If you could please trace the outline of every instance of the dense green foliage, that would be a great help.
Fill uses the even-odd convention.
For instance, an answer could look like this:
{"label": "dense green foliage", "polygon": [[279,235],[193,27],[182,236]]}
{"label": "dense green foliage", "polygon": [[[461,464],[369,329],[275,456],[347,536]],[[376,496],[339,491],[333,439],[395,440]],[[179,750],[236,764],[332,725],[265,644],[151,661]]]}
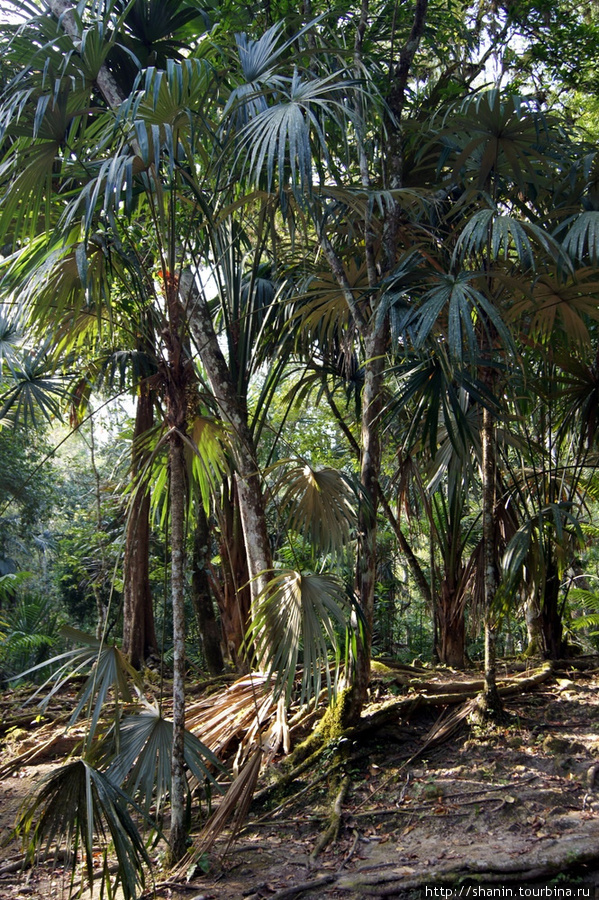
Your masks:
{"label": "dense green foliage", "polygon": [[[97,635],[98,648],[139,667],[158,654],[174,668],[173,712],[172,745],[171,799],[173,856],[184,850],[185,684],[190,664],[212,672],[253,663],[269,671],[284,698],[298,686],[302,697],[336,683],[328,665],[346,659],[346,716],[355,718],[366,701],[371,654],[431,657],[458,668],[484,653],[488,698],[494,694],[494,648],[559,657],[573,650],[572,625],[586,647],[593,643],[598,420],[599,218],[595,109],[599,34],[595,10],[534,0],[504,5],[417,0],[415,4],[239,4],[116,0],[92,5],[32,4],[22,25],[3,25],[0,194],[1,380],[0,574],[30,568],[47,597],[2,591],[2,674],[14,675],[18,633],[48,631],[48,640],[32,640],[30,665],[42,663],[62,615]],[[75,434],[48,467],[39,463],[57,422],[69,418]],[[86,757],[77,777],[100,797],[105,783]],[[102,405],[126,394],[132,415],[117,423]],[[124,872],[143,858],[135,848],[124,855]]]}

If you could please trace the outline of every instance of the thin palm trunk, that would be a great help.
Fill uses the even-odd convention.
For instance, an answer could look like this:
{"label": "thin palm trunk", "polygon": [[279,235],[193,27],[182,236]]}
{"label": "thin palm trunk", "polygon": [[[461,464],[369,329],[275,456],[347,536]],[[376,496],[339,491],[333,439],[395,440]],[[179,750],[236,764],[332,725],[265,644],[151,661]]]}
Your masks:
{"label": "thin palm trunk", "polygon": [[187,472],[184,441],[187,431],[188,400],[194,375],[184,341],[184,314],[179,300],[177,279],[166,277],[165,286],[168,325],[163,332],[168,358],[163,370],[166,400],[166,417],[169,433],[171,587],[173,626],[173,741],[171,765],[171,816],[170,851],[172,860],[177,861],[184,855],[186,844],[185,812],[187,789],[184,758],[185,708],[185,605],[184,601],[185,575],[185,528],[187,501]]}
{"label": "thin palm trunk", "polygon": [[361,444],[361,466],[360,479],[364,494],[359,511],[358,536],[357,591],[364,619],[364,629],[357,635],[356,654],[351,666],[351,703],[347,705],[348,720],[352,721],[358,718],[366,699],[369,684],[377,566],[377,516],[381,459],[381,449],[379,433],[382,398],[383,375],[385,364],[385,330],[380,328],[377,334],[365,341],[366,355]]}
{"label": "thin palm trunk", "polygon": [[[390,324],[375,300],[366,317],[357,302],[344,270],[329,240],[321,233],[321,247],[342,290],[355,323],[362,333],[365,353],[363,401],[361,427],[361,460],[360,479],[364,497],[360,507],[358,537],[357,591],[364,619],[364,631],[357,641],[357,652],[351,668],[352,681],[351,700],[347,705],[348,722],[357,719],[366,700],[370,673],[370,661],[374,615],[377,562],[377,517],[381,463],[380,421],[383,402],[382,396]],[[398,66],[390,65],[392,87],[387,98],[394,118],[388,124],[390,139],[385,150],[385,166],[388,186],[394,189],[402,187],[403,163],[403,141],[400,123],[410,69],[424,29],[428,0],[417,0],[410,37],[401,52]],[[378,272],[375,265],[375,236],[369,210],[364,221],[366,266],[373,299],[379,288],[379,279],[393,269],[397,258],[397,240],[401,217],[400,205],[393,201],[386,212],[383,224],[383,246],[382,273]],[[369,0],[363,0],[354,49],[354,61],[359,68],[369,15]],[[367,191],[371,185],[367,155],[361,141],[360,150],[360,171],[362,185]],[[358,99],[359,113],[362,104]]]}
{"label": "thin palm trunk", "polygon": [[484,573],[485,641],[485,701],[489,713],[498,713],[502,706],[496,683],[496,629],[494,605],[497,586],[497,576],[495,558],[495,503],[496,487],[495,436],[494,421],[492,411],[485,407],[483,413],[481,436],[482,454],[482,476],[483,482],[482,513]]}
{"label": "thin palm trunk", "polygon": [[210,536],[209,523],[203,506],[200,502],[196,518],[193,551],[191,587],[194,607],[203,648],[206,665],[210,674],[217,675],[224,670],[224,662],[221,647],[221,629],[215,615],[208,568],[211,555],[210,548]]}
{"label": "thin palm trunk", "polygon": [[170,468],[171,573],[171,590],[173,625],[173,743],[171,765],[172,776],[170,850],[173,861],[177,861],[185,854],[186,844],[185,811],[186,784],[184,756],[185,706],[185,617],[184,594],[184,570],[185,550],[184,529],[186,501],[185,457],[183,440],[178,432],[171,434],[169,458]]}

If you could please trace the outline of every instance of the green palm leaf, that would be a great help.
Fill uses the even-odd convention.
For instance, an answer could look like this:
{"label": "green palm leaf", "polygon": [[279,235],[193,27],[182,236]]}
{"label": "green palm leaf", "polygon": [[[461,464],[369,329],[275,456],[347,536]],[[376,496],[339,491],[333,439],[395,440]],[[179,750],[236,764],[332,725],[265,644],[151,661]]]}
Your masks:
{"label": "green palm leaf", "polygon": [[276,575],[259,598],[253,611],[253,621],[248,632],[248,641],[254,643],[256,657],[275,679],[275,695],[291,695],[297,667],[301,654],[303,663],[301,701],[311,696],[312,690],[317,697],[321,690],[323,668],[329,694],[333,691],[328,656],[330,647],[335,650],[338,670],[339,662],[339,643],[335,627],[348,628],[350,605],[345,587],[330,575],[304,574],[289,569]]}
{"label": "green palm leaf", "polygon": [[[171,765],[173,738],[173,727],[171,721],[164,719],[157,708],[147,706],[146,710],[124,718],[120,725],[118,752],[106,773],[110,780],[119,784],[124,784],[128,793],[136,798],[148,815],[152,801],[156,803],[156,815],[158,815],[171,789]],[[222,765],[214,754],[192,732],[186,731],[184,737],[184,752],[186,764],[194,778],[201,784],[207,779],[220,791],[220,787],[214,778],[213,771],[222,769]]]}
{"label": "green palm leaf", "polygon": [[[599,627],[599,595],[597,592],[580,588],[572,588],[569,592],[568,596],[571,603],[584,610],[583,615],[571,619],[570,626],[575,630],[579,630]],[[599,632],[590,632],[591,636],[596,636]]]}
{"label": "green palm leaf", "polygon": [[271,190],[276,168],[280,190],[290,183],[293,190],[301,193],[311,188],[315,155],[313,151],[314,138],[319,151],[325,159],[329,156],[323,121],[328,119],[342,130],[342,119],[346,112],[343,101],[348,82],[341,84],[336,73],[320,79],[304,79],[296,70],[284,90],[280,89],[275,105],[269,106],[250,120],[242,133],[242,149],[248,158],[248,166],[251,177],[258,181],[265,172],[268,190]]}
{"label": "green palm leaf", "polygon": [[592,269],[582,269],[577,272],[575,278],[562,278],[550,273],[540,274],[535,280],[530,293],[524,293],[520,287],[520,298],[515,300],[510,311],[510,319],[514,320],[522,316],[526,316],[532,336],[546,340],[551,337],[559,324],[568,341],[588,346],[591,341],[588,322],[599,320],[599,305],[597,301],[599,283],[596,279],[596,272]]}
{"label": "green palm leaf", "polygon": [[141,682],[139,673],[132,667],[118,647],[104,644],[95,638],[69,626],[62,626],[61,633],[67,638],[86,645],[62,654],[40,665],[28,669],[22,676],[29,674],[44,666],[60,663],[59,667],[35,692],[29,700],[35,699],[49,684],[54,683],[51,689],[40,704],[44,708],[53,696],[76,674],[92,669],[79,694],[78,701],[69,721],[69,725],[73,724],[85,710],[91,718],[88,739],[89,743],[95,733],[103,705],[111,693],[115,703],[130,702],[132,697],[129,681],[141,694]]}
{"label": "green palm leaf", "polygon": [[493,181],[506,184],[515,184],[523,191],[527,191],[528,185],[538,183],[540,176],[539,169],[543,159],[543,145],[548,143],[548,119],[525,98],[516,95],[504,96],[499,89],[491,89],[470,96],[446,119],[446,134],[451,134],[459,150],[454,165],[454,175],[463,170],[469,179],[474,180],[478,188],[485,189]]}
{"label": "green palm leaf", "polygon": [[593,210],[588,210],[571,219],[561,227],[570,226],[563,241],[564,250],[577,260],[590,262],[595,267],[599,259],[599,211]]}
{"label": "green palm leaf", "polygon": [[412,332],[415,349],[422,348],[436,329],[445,324],[450,357],[461,365],[467,355],[474,361],[478,356],[478,342],[475,326],[480,323],[488,333],[493,328],[508,348],[512,346],[511,336],[495,307],[476,285],[477,276],[466,271],[457,274],[441,273],[432,276],[433,285],[425,293],[418,304],[407,311],[402,320],[401,327]]}
{"label": "green palm leaf", "polygon": [[483,209],[478,211],[471,217],[459,236],[454,253],[454,262],[462,261],[472,254],[483,255],[489,249],[492,260],[499,260],[502,256],[506,261],[510,259],[517,260],[523,270],[534,270],[536,266],[533,242],[555,258],[563,256],[556,241],[540,227],[532,223],[522,221],[506,214],[501,215],[492,209]]}
{"label": "green palm leaf", "polygon": [[284,491],[279,508],[288,528],[304,535],[322,553],[338,553],[350,541],[352,528],[356,525],[356,494],[345,474],[329,467],[315,468],[302,461],[288,469],[278,483],[278,491]]}
{"label": "green palm leaf", "polygon": [[40,412],[47,421],[60,417],[60,401],[66,399],[67,393],[63,379],[54,373],[52,363],[48,358],[46,346],[42,346],[37,353],[22,355],[18,363],[13,362],[11,366],[12,383],[8,385],[0,396],[0,421],[10,417],[11,421],[26,426],[30,424],[36,425]]}
{"label": "green palm leaf", "polygon": [[[44,781],[36,795],[24,805],[18,816],[15,831],[26,842],[28,856],[32,858],[38,849],[47,854],[53,845],[57,851],[64,845],[71,860],[73,875],[78,864],[78,850],[82,854],[90,887],[94,880],[94,839],[98,839],[103,850],[102,880],[114,889],[121,886],[125,900],[135,900],[145,885],[145,866],[150,867],[151,862],[141,837],[126,808],[132,801],[103,774],[80,758],[51,773]],[[117,873],[112,886],[108,858],[108,836],[111,840],[118,866]]]}
{"label": "green palm leaf", "polygon": [[11,370],[18,359],[18,349],[21,339],[21,333],[20,329],[14,320],[10,315],[4,313],[3,309],[0,305],[0,377],[3,364],[6,363]]}

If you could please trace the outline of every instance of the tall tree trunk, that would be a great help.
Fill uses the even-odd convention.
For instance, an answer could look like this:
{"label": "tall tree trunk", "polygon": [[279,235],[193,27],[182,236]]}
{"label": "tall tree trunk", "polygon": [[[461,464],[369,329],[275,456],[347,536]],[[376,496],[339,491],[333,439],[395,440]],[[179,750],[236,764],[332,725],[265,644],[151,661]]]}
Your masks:
{"label": "tall tree trunk", "polygon": [[184,439],[187,433],[188,400],[194,377],[192,365],[184,344],[185,324],[184,311],[179,299],[177,279],[166,274],[165,285],[167,324],[162,333],[168,356],[162,372],[165,381],[166,419],[169,430],[171,589],[173,628],[173,740],[171,764],[171,816],[170,849],[172,861],[179,861],[186,849],[185,813],[187,790],[184,756],[185,712],[185,526],[187,502],[187,473]]}
{"label": "tall tree trunk", "polygon": [[535,593],[525,601],[525,621],[527,630],[528,644],[526,651],[526,656],[534,656],[543,655],[545,651],[544,635],[542,625],[542,613],[537,595]]}
{"label": "tall tree trunk", "polygon": [[241,649],[250,620],[251,608],[251,595],[247,555],[246,554],[235,481],[231,481],[223,485],[220,530],[220,552],[223,581],[221,594],[218,599],[227,654],[238,670],[243,673],[248,671],[247,659]]}
{"label": "tall tree trunk", "polygon": [[[380,420],[389,326],[380,291],[380,278],[392,271],[397,259],[397,244],[402,212],[398,202],[392,202],[386,211],[382,229],[383,239],[381,270],[376,270],[375,231],[368,211],[364,220],[365,258],[372,298],[370,309],[365,311],[358,303],[345,271],[330,242],[322,231],[320,238],[322,249],[343,292],[355,324],[362,333],[365,357],[361,434],[361,461],[360,480],[364,495],[359,512],[358,535],[357,590],[365,621],[364,633],[357,642],[357,653],[351,668],[352,681],[351,696],[346,706],[348,722],[357,719],[367,696],[374,612],[377,562],[377,513],[379,497],[378,485],[381,465]],[[387,124],[390,137],[385,150],[385,187],[395,189],[402,188],[403,162],[403,144],[401,130],[401,119],[409,73],[424,29],[428,0],[417,0],[410,35],[400,54],[397,66],[390,60],[391,85],[388,98],[391,115]],[[359,70],[369,15],[369,0],[363,0],[354,45],[354,62]],[[371,185],[366,149],[362,139],[359,148],[362,187],[368,191]],[[356,102],[359,113],[362,108],[359,97]]]}
{"label": "tall tree trunk", "polygon": [[[179,859],[185,851],[185,833],[184,820],[186,787],[184,761],[185,683],[184,549],[184,532],[186,497],[184,444],[181,435],[185,433],[186,423],[187,388],[191,375],[183,351],[182,309],[178,297],[177,285],[172,281],[165,283],[167,307],[168,326],[163,336],[168,349],[168,364],[165,371],[166,391],[167,423],[171,431],[169,450],[171,485],[170,513],[171,521],[171,579],[173,614],[174,669],[173,676],[173,736],[171,802],[172,813],[171,826],[171,853],[173,860]],[[59,21],[65,33],[70,36],[77,50],[80,39],[79,30],[70,0],[49,0],[48,10]],[[123,103],[123,92],[110,69],[103,63],[96,76],[96,84],[110,109],[116,109]],[[137,141],[133,138],[131,144],[135,152],[139,152]]]}
{"label": "tall tree trunk", "polygon": [[[136,668],[142,666],[147,657],[158,652],[149,575],[150,513],[150,492],[140,487],[134,491],[128,518],[124,558],[124,595],[123,650]],[[153,397],[146,385],[142,384],[137,403],[133,440],[131,478],[134,486],[147,460],[147,454],[140,450],[139,440],[153,426]]]}
{"label": "tall tree trunk", "polygon": [[183,440],[177,431],[170,436],[169,461],[170,465],[171,587],[173,625],[173,743],[171,765],[172,788],[171,793],[171,814],[170,851],[174,862],[184,855],[186,847],[185,804],[187,790],[184,755],[185,711],[185,632],[184,577],[185,544],[184,531],[186,500],[186,466]]}
{"label": "tall tree trunk", "polygon": [[[394,532],[400,549],[425,601],[428,606],[432,607],[433,603],[431,587],[417,557],[402,530],[399,518],[395,515],[383,490],[379,481],[377,488],[378,500],[382,510]],[[343,418],[325,381],[324,385],[326,398],[332,412],[339,426],[345,435],[357,461],[361,461],[361,449]]]}
{"label": "tall tree trunk", "polygon": [[207,668],[211,675],[217,675],[223,671],[224,663],[221,645],[221,629],[219,623],[216,619],[208,569],[211,555],[210,550],[210,534],[209,523],[203,505],[199,503],[195,528],[193,551],[191,586],[192,600],[194,607]]}
{"label": "tall tree trunk", "polygon": [[463,595],[453,587],[444,579],[441,584],[435,611],[437,627],[437,654],[440,664],[462,669],[465,665],[465,624]]}
{"label": "tall tree trunk", "polygon": [[260,474],[252,435],[249,426],[244,399],[239,397],[224,356],[217,339],[209,309],[204,297],[197,288],[192,271],[187,270],[181,273],[180,289],[184,304],[189,311],[189,326],[222,418],[231,428],[234,436],[233,453],[236,469],[235,478],[249,571],[252,602],[265,590],[272,570],[272,555],[268,535]]}
{"label": "tall tree trunk", "polygon": [[481,434],[482,456],[482,513],[483,547],[485,628],[485,700],[487,709],[491,715],[498,713],[503,709],[496,682],[496,628],[494,604],[497,585],[497,576],[495,556],[495,512],[496,490],[495,439],[493,413],[485,406],[483,413]]}
{"label": "tall tree trunk", "polygon": [[561,583],[555,562],[551,560],[548,565],[543,599],[541,606],[541,626],[543,634],[545,651],[548,658],[554,660],[562,658],[565,651],[563,637],[563,626],[559,606],[559,591]]}
{"label": "tall tree trunk", "polygon": [[361,443],[361,465],[360,478],[363,494],[359,509],[358,526],[357,592],[364,619],[364,630],[357,636],[355,657],[351,662],[350,670],[351,682],[351,698],[346,704],[347,721],[351,722],[357,719],[366,700],[370,674],[372,635],[374,620],[375,594],[377,566],[377,518],[381,449],[379,434],[382,399],[383,374],[385,366],[386,334],[384,327],[379,327],[376,333],[364,341],[366,354]]}

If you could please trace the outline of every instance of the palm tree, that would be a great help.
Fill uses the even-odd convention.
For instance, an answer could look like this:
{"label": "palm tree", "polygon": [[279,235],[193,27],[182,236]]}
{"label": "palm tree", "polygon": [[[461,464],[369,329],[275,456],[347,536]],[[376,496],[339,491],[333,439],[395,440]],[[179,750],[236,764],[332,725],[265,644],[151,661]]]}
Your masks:
{"label": "palm tree", "polygon": [[[506,361],[516,352],[515,340],[504,319],[518,291],[533,283],[537,266],[548,258],[559,257],[559,248],[540,223],[549,183],[543,167],[551,164],[549,154],[542,151],[551,144],[550,122],[519,99],[501,96],[495,89],[466,100],[445,118],[441,138],[452,150],[447,160],[447,176],[442,225],[444,252],[419,289],[410,291],[410,301],[400,325],[417,351],[425,349],[437,356],[439,341],[449,369],[459,372],[458,379],[481,410],[479,422],[480,470],[482,489],[482,539],[486,625],[486,655],[487,701],[490,708],[499,707],[494,670],[495,605],[501,545],[499,508],[501,495],[496,454],[496,421],[502,410],[499,397],[505,390]],[[459,197],[460,217],[456,228],[454,204]],[[429,438],[436,438],[436,426],[428,425]],[[453,406],[457,421],[464,420],[455,402]],[[434,425],[435,417],[428,413],[428,420]],[[447,427],[451,422],[446,414],[443,419]]]}
{"label": "palm tree", "polygon": [[[137,301],[142,312],[151,304],[158,351],[152,388],[160,391],[164,420],[163,442],[168,448],[174,663],[173,696],[174,704],[171,849],[176,858],[184,848],[184,601],[185,521],[188,495],[186,449],[197,450],[190,423],[195,415],[197,375],[189,348],[191,334],[216,406],[233,439],[236,487],[254,605],[266,598],[272,561],[255,443],[263,421],[258,415],[250,427],[247,402],[248,380],[262,360],[253,349],[255,342],[268,347],[276,304],[264,301],[263,245],[269,233],[271,197],[257,203],[255,192],[247,198],[247,207],[262,225],[246,231],[234,211],[244,206],[226,165],[239,165],[239,143],[233,130],[251,95],[242,93],[219,106],[221,95],[218,73],[200,56],[168,61],[165,70],[151,68],[138,79],[127,98],[102,60],[111,49],[119,22],[79,21],[71,9],[63,10],[55,25],[44,16],[30,26],[53,33],[52,64],[65,75],[46,90],[42,61],[34,58],[16,82],[24,86],[16,106],[12,95],[5,108],[6,174],[7,198],[20,191],[23,204],[4,209],[4,229],[18,226],[22,244],[6,268],[5,290],[28,286],[22,295],[34,318],[52,322],[58,334],[63,323],[96,315],[98,326],[116,317],[125,318]],[[209,268],[216,272],[221,312],[230,332],[228,359],[219,343],[207,285],[202,283],[202,272]],[[210,488],[221,475],[218,451],[203,455],[204,483]],[[89,124],[83,96],[73,96],[73,78],[87,98],[99,90],[104,100]],[[53,174],[46,179],[33,179],[31,158],[39,165],[38,147]],[[263,384],[266,401],[284,365],[281,359]],[[134,290],[118,294],[122,307],[113,307],[115,279]],[[45,229],[37,235],[35,222],[41,204],[46,211]],[[248,235],[258,236],[259,249],[247,255]],[[106,41],[105,52],[98,57],[92,35]],[[79,53],[62,57],[60,51],[75,41]],[[30,139],[20,139],[27,115],[30,123]],[[259,48],[260,52],[277,36],[271,32]],[[44,142],[45,128],[53,140]],[[314,587],[314,579],[301,583]]]}

